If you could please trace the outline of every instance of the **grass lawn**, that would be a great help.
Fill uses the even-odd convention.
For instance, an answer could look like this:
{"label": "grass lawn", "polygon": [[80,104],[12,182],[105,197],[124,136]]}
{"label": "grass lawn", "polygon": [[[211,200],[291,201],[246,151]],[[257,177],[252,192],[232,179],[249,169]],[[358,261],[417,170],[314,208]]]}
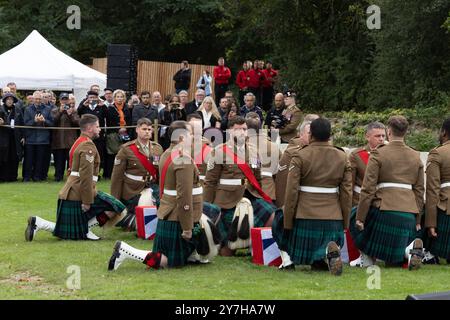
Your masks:
{"label": "grass lawn", "polygon": [[[294,272],[279,272],[277,268],[252,265],[250,257],[216,258],[210,265],[190,266],[182,269],[166,270],[146,270],[145,265],[130,261],[126,261],[117,272],[107,272],[107,265],[115,240],[124,240],[132,245],[142,249],[151,249],[152,242],[137,239],[134,234],[112,229],[105,231],[98,229],[93,232],[103,237],[103,241],[93,242],[62,241],[45,232],[40,232],[31,244],[24,241],[24,232],[28,215],[37,215],[55,222],[56,195],[63,183],[22,183],[0,184],[0,294],[0,299],[220,299],[404,299],[410,293],[426,293],[434,291],[446,291],[450,289],[450,266],[444,263],[439,266],[426,266],[415,273],[407,270],[381,267],[381,289],[369,290],[366,284],[369,276],[364,269],[352,269],[346,266],[342,277],[334,277],[325,272],[313,272],[305,268],[299,268]],[[81,271],[81,290],[67,290],[66,281],[71,275],[66,271],[72,265],[79,266]],[[99,182],[99,189],[108,192],[109,182]]]}

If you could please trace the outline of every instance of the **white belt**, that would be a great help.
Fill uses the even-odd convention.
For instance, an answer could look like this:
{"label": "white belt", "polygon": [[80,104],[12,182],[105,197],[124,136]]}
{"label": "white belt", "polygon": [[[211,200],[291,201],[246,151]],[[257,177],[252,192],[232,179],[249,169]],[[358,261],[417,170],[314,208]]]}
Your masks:
{"label": "white belt", "polygon": [[[197,187],[192,189],[192,195],[201,195],[203,192],[203,187]],[[170,190],[164,189],[164,194],[171,196],[177,196],[177,191],[175,190]]]}
{"label": "white belt", "polygon": [[441,183],[440,188],[443,188],[450,187],[450,182],[447,182],[442,184]]}
{"label": "white belt", "polygon": [[243,185],[242,180],[243,179],[220,179],[219,184],[224,185],[238,186]]}
{"label": "white belt", "polygon": [[125,173],[125,176],[132,180],[141,182],[145,182],[144,177],[142,176],[130,175],[132,174]]}
{"label": "white belt", "polygon": [[[80,173],[78,172],[73,171],[69,174],[72,176],[80,177]],[[98,176],[92,176],[92,180],[95,182],[98,182]]]}
{"label": "white belt", "polygon": [[321,187],[301,186],[300,186],[299,189],[300,191],[310,193],[325,193],[329,194],[334,193],[338,193],[340,188],[336,187],[331,188]]}
{"label": "white belt", "polygon": [[261,172],[261,176],[272,177],[273,176],[271,172],[267,172],[263,171]]}
{"label": "white belt", "polygon": [[361,187],[357,185],[355,185],[353,189],[353,191],[359,194],[361,193]]}
{"label": "white belt", "polygon": [[400,188],[405,189],[412,190],[412,186],[411,184],[393,183],[379,183],[376,188],[378,189],[387,188]]}
{"label": "white belt", "polygon": [[206,177],[204,175],[200,175],[199,178],[199,179],[204,181]]}

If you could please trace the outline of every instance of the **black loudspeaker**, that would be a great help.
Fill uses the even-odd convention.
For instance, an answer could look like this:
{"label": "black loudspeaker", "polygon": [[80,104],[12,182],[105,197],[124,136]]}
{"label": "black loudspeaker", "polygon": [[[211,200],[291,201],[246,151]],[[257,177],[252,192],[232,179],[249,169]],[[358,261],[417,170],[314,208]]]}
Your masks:
{"label": "black loudspeaker", "polygon": [[119,89],[125,90],[129,93],[136,93],[137,87],[137,72],[138,56],[136,48],[134,46],[122,44],[109,44],[107,48],[107,86],[114,90]]}
{"label": "black loudspeaker", "polygon": [[450,291],[446,291],[448,292],[432,293],[416,295],[408,295],[406,298],[406,300],[450,300]]}

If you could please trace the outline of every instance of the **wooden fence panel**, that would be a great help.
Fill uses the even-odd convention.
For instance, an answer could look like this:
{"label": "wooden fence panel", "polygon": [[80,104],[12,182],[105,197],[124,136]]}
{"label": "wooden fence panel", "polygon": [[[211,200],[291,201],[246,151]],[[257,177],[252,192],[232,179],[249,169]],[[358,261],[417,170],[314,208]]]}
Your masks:
{"label": "wooden fence panel", "polygon": [[[180,63],[174,63],[151,61],[138,61],[138,75],[137,77],[138,93],[146,90],[151,92],[155,91],[159,91],[164,99],[166,95],[174,93],[175,91],[173,76],[180,68]],[[205,70],[209,70],[212,76],[214,66],[190,64],[191,72],[191,83],[189,91],[189,100],[193,100],[196,89],[196,84]],[[89,67],[106,74],[107,72],[107,58],[95,58],[92,65]],[[214,83],[212,83],[212,90],[214,90]]]}

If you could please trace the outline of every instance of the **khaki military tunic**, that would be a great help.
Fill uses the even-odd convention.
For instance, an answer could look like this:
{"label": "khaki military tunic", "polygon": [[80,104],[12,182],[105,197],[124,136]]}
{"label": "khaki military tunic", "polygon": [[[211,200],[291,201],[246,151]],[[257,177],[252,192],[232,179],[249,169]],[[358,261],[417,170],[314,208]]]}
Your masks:
{"label": "khaki military tunic", "polygon": [[159,219],[174,221],[179,221],[183,230],[193,230],[193,224],[199,221],[201,217],[203,209],[203,194],[193,195],[193,189],[200,190],[201,186],[198,169],[190,155],[184,155],[181,151],[180,146],[172,145],[162,154],[159,168],[160,178],[162,180],[162,171],[166,162],[169,158],[172,152],[177,152],[177,156],[169,166],[165,176],[164,189],[170,192],[176,192],[176,195],[169,195],[164,192],[160,196],[160,206],[157,213]]}
{"label": "khaki military tunic", "polygon": [[[407,146],[403,141],[392,141],[387,145],[381,145],[375,150],[371,152],[369,162],[366,170],[359,201],[356,219],[364,222],[369,211],[370,205],[382,210],[397,211],[413,213],[417,215],[417,223],[420,223],[420,213],[423,209],[424,183],[424,178],[423,165],[420,159],[420,153]],[[394,187],[380,188],[379,183],[396,183],[410,185],[411,189]]]}
{"label": "khaki military tunic", "polygon": [[267,194],[272,200],[276,200],[275,183],[275,176],[278,171],[278,164],[281,157],[281,153],[277,144],[273,143],[267,135],[261,133],[254,136],[249,137],[250,143],[257,145],[258,149],[258,156],[261,162],[261,187],[265,194]]}
{"label": "khaki military tunic", "polygon": [[450,214],[450,204],[448,203],[450,196],[450,185],[440,185],[450,183],[450,140],[440,146],[430,151],[427,161],[426,174],[427,179],[426,196],[425,223],[425,227],[429,228],[432,227],[437,228],[437,207],[443,211],[448,215]]}
{"label": "khaki military tunic", "polygon": [[72,162],[71,173],[62,189],[59,191],[59,199],[63,200],[80,201],[86,205],[94,203],[94,199],[97,193],[96,188],[96,181],[98,178],[100,167],[100,156],[95,145],[91,139],[83,134],[81,135],[88,138],[88,140],[79,144],[73,154]]}
{"label": "khaki military tunic", "polygon": [[[255,198],[262,198],[257,191],[247,180],[244,174],[228,155],[224,155],[223,144],[216,147],[208,164],[208,170],[206,174],[206,178],[204,184],[204,201],[215,204],[224,209],[230,209],[236,207],[237,203],[242,199],[247,189]],[[259,184],[261,184],[261,164],[258,158],[257,148],[253,144],[245,143],[245,160],[249,165],[253,172]],[[241,180],[240,185],[229,185],[221,183],[221,179],[234,180]],[[244,153],[238,152],[236,145],[228,141],[227,144],[230,149],[239,156]]]}
{"label": "khaki military tunic", "polygon": [[163,153],[163,149],[159,144],[150,141],[148,148],[148,156],[143,148],[137,140],[135,140],[122,145],[114,161],[114,166],[111,178],[111,194],[118,199],[129,200],[135,196],[140,194],[144,188],[148,187],[150,183],[158,184],[158,181],[154,181],[150,174],[141,163],[134,153],[130,148],[131,145],[136,144],[140,153],[147,157],[147,158],[155,167],[158,171],[159,159]]}
{"label": "khaki military tunic", "polygon": [[200,173],[200,178],[202,182],[205,180],[207,168],[207,164],[211,156],[211,152],[207,153],[206,152],[200,157],[199,155],[202,151],[204,146],[209,146],[207,147],[213,148],[211,142],[207,139],[203,137],[202,138],[201,150],[196,150],[195,143],[197,142],[194,142],[192,150],[192,156],[195,161],[200,160],[201,158],[202,163],[196,163]]}
{"label": "khaki military tunic", "polygon": [[297,136],[297,128],[301,123],[303,118],[303,114],[299,107],[297,105],[293,105],[288,107],[283,111],[283,115],[287,118],[288,122],[284,128],[280,128],[279,131],[280,136],[283,141],[286,142],[290,141],[293,138]]}
{"label": "khaki military tunic", "polygon": [[352,169],[352,181],[353,195],[352,206],[357,206],[359,201],[359,197],[367,165],[362,159],[360,155],[361,153],[368,152],[370,156],[370,148],[368,144],[364,147],[358,148],[352,151],[349,157],[350,162]]}
{"label": "khaki military tunic", "polygon": [[[290,163],[286,191],[286,196],[284,210],[284,225],[286,229],[292,229],[294,224],[294,219],[343,220],[344,228],[348,228],[351,208],[351,186],[352,182],[351,167],[344,150],[333,146],[328,142],[321,142],[311,141],[310,145],[306,146],[295,152]],[[337,188],[338,192],[330,193],[308,192],[300,191],[300,186],[304,187],[333,188]]]}
{"label": "khaki military tunic", "polygon": [[297,150],[301,149],[302,145],[300,138],[296,137],[291,139],[286,149],[281,157],[279,164],[277,173],[275,178],[276,198],[276,205],[279,209],[284,205],[285,201],[286,183],[287,185],[288,168],[293,155]]}

